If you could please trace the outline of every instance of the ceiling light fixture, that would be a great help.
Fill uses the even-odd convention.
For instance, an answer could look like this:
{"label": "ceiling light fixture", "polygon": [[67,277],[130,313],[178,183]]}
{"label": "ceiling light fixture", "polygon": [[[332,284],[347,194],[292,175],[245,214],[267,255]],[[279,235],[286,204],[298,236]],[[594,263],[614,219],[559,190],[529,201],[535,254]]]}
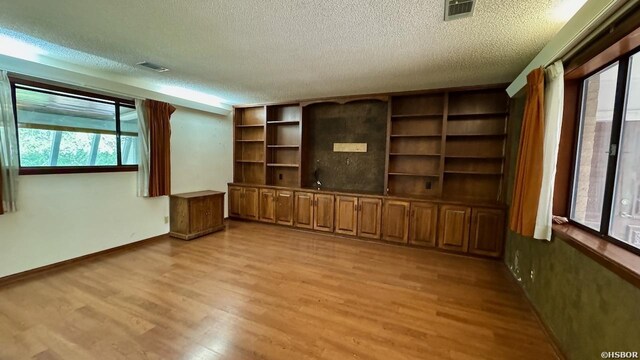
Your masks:
{"label": "ceiling light fixture", "polygon": [[135,64],[138,66],[142,67],[161,73],[169,71],[169,69],[165,67],[146,61],[145,61]]}

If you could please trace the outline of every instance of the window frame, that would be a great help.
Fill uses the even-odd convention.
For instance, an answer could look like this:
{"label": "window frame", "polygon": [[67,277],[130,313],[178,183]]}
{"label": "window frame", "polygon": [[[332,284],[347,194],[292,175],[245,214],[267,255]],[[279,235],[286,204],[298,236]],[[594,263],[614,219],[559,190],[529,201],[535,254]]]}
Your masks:
{"label": "window frame", "polygon": [[[120,107],[126,107],[135,109],[135,104],[133,100],[129,99],[121,98],[68,87],[60,85],[31,80],[11,76],[9,77],[11,88],[12,104],[16,129],[16,137],[18,144],[19,175],[37,175],[60,174],[95,173],[118,172],[129,172],[138,171],[138,165],[130,165],[122,164],[121,135],[122,137],[120,118]],[[19,120],[18,119],[17,107],[16,88],[35,87],[39,90],[27,88],[27,90],[46,93],[89,101],[113,104],[115,109],[116,137],[116,151],[117,165],[99,166],[95,165],[87,166],[49,166],[23,167],[21,163],[20,154]]]}
{"label": "window frame", "polygon": [[[577,79],[579,83],[577,116],[573,142],[573,163],[571,167],[571,173],[570,188],[567,207],[568,211],[567,218],[570,224],[582,230],[599,237],[615,245],[623,248],[635,254],[640,256],[640,249],[624,241],[609,235],[615,190],[616,177],[619,163],[620,145],[622,138],[622,127],[626,110],[630,79],[631,57],[640,53],[640,48],[621,55]],[[609,142],[609,152],[613,144],[617,147],[614,155],[609,154],[607,164],[602,213],[600,221],[600,229],[596,230],[572,219],[573,200],[576,194],[577,180],[580,152],[582,146],[580,136],[582,132],[584,104],[585,106],[584,92],[586,81],[592,76],[608,68],[618,62],[618,70],[612,122],[611,136]]]}

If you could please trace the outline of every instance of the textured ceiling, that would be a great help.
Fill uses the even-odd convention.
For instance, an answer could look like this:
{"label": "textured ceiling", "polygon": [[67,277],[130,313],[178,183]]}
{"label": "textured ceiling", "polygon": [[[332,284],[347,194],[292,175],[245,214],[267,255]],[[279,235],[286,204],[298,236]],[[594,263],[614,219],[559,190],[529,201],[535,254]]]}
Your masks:
{"label": "textured ceiling", "polygon": [[[443,23],[443,0],[222,0],[101,0],[0,0],[0,29],[27,35],[28,40],[39,39],[49,56],[113,74],[132,76],[168,85],[183,86],[215,95],[232,104],[328,96],[505,82],[511,81],[559,29],[564,24],[552,16],[552,9],[560,0],[478,0],[474,17]],[[171,68],[169,73],[158,74],[132,66],[143,59]]]}

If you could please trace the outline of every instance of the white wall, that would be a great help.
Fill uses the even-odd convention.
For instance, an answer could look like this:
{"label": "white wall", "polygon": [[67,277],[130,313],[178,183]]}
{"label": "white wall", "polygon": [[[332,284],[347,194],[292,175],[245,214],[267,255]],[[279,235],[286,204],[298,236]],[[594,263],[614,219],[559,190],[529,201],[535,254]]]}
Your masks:
{"label": "white wall", "polygon": [[[18,212],[0,216],[0,277],[17,273],[163,234],[168,232],[168,224],[164,224],[164,217],[169,214],[168,197],[145,199],[136,197],[136,172],[121,173],[109,173],[19,176],[19,187]],[[231,118],[179,107],[172,117],[171,157],[172,161],[172,193],[208,189],[226,191],[226,183],[232,180],[232,123]]]}
{"label": "white wall", "polygon": [[172,115],[171,128],[172,132],[171,141],[172,193],[177,193],[204,190],[211,190],[226,191],[228,182],[232,182],[233,156],[233,141],[232,116],[224,117],[185,108],[180,108]]}

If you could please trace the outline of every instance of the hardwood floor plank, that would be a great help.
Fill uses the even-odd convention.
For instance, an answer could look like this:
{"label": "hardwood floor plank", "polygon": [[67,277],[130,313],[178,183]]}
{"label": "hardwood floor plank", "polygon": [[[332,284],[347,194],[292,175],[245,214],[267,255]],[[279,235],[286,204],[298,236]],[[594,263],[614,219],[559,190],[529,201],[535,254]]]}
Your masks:
{"label": "hardwood floor plank", "polygon": [[188,242],[166,238],[39,274],[0,288],[0,359],[163,359],[172,358],[209,359],[458,359],[556,359],[557,355],[526,300],[500,262],[464,257],[426,250],[392,246],[254,223],[230,221],[227,231],[216,233]]}

